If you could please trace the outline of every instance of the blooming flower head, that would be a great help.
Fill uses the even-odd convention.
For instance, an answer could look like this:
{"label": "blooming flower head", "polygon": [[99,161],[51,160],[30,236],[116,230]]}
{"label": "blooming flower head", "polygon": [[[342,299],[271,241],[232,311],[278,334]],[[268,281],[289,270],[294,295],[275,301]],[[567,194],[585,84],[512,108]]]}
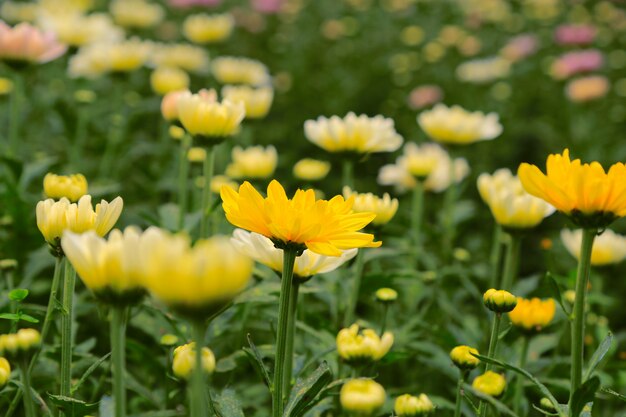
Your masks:
{"label": "blooming flower head", "polygon": [[546,201],[557,209],[570,217],[580,227],[605,227],[617,218],[626,216],[626,166],[622,163],[613,164],[607,173],[599,162],[583,163],[578,159],[570,160],[569,151],[567,148],[562,154],[552,154],[548,156],[546,166],[546,174],[542,173],[538,167],[523,162],[518,169],[518,174],[523,186],[527,192]]}
{"label": "blooming flower head", "polygon": [[336,338],[337,351],[340,357],[345,361],[349,363],[364,363],[378,361],[388,353],[393,344],[394,338],[392,332],[386,332],[380,337],[377,332],[372,329],[364,329],[359,332],[359,326],[353,323],[349,328],[345,328],[339,331]]}
{"label": "blooming flower head", "polygon": [[408,142],[403,149],[403,155],[398,159],[398,163],[405,166],[406,168],[412,176],[418,179],[423,179],[429,176],[436,168],[441,161],[447,157],[447,154],[441,146],[431,143],[426,143],[422,145],[418,145],[412,142]]}
{"label": "blooming flower head", "polygon": [[527,332],[539,331],[543,328],[550,324],[553,319],[555,314],[556,306],[554,299],[550,298],[546,300],[542,300],[538,298],[526,299],[518,297],[516,306],[508,315],[513,325],[522,329]]}
{"label": "blooming flower head", "polygon": [[381,226],[388,223],[395,215],[398,209],[398,200],[394,198],[392,199],[388,193],[385,193],[382,198],[377,196],[372,193],[356,193],[347,186],[343,186],[343,196],[347,199],[354,198],[353,211],[358,213],[365,212],[371,212],[377,214],[371,224],[374,226]]}
{"label": "blooming flower head", "polygon": [[269,87],[254,88],[246,85],[236,86],[227,85],[222,88],[222,96],[226,99],[234,103],[239,102],[243,102],[246,112],[246,118],[251,119],[260,119],[265,117],[268,113],[273,100],[273,89]]}
{"label": "blooming flower head", "polygon": [[169,93],[187,89],[189,85],[190,81],[189,75],[183,70],[178,68],[161,67],[155,69],[151,74],[150,79],[151,87],[157,94],[162,95]]}
{"label": "blooming flower head", "polygon": [[[195,342],[194,342],[177,347],[173,352],[172,371],[176,377],[187,380],[192,376],[196,363],[196,353]],[[207,347],[202,347],[202,358],[201,362],[204,373],[211,374],[215,370],[216,364],[216,360],[212,351]]]}
{"label": "blooming flower head", "polygon": [[148,60],[151,48],[149,43],[136,39],[132,39],[122,41],[91,44],[80,48],[78,52],[70,59],[69,66],[69,76],[76,77],[96,78],[108,73],[126,73],[134,71],[142,67]]}
{"label": "blooming flower head", "polygon": [[378,247],[382,243],[374,241],[374,235],[358,232],[375,218],[375,213],[352,213],[353,198],[347,201],[341,196],[336,196],[330,200],[316,200],[314,190],[298,190],[292,199],[288,198],[283,187],[274,179],[267,188],[267,197],[263,198],[249,182],[243,182],[238,192],[224,186],[221,191],[223,206],[227,219],[235,226],[264,235],[280,247],[295,246],[301,249],[306,248],[321,255],[334,256],[341,256],[342,250],[365,247]]}
{"label": "blooming flower head", "polygon": [[275,147],[270,145],[266,148],[259,146],[254,146],[246,148],[235,146],[232,151],[232,158],[233,162],[229,164],[226,168],[225,174],[229,177],[235,179],[262,179],[270,177],[274,173],[278,160],[278,156]]}
{"label": "blooming flower head", "polygon": [[447,107],[443,104],[438,104],[431,110],[422,112],[418,117],[418,123],[424,132],[433,140],[439,142],[448,144],[463,145],[473,143],[479,141],[491,140],[500,135],[502,131],[502,127],[498,120],[498,115],[494,113],[485,114],[481,112],[470,112],[458,106]]}
{"label": "blooming flower head", "polygon": [[453,363],[459,368],[463,370],[476,368],[479,365],[480,361],[477,357],[473,356],[479,354],[478,350],[472,347],[464,345],[460,345],[453,348],[450,352],[450,357]]}
{"label": "blooming flower head", "polygon": [[150,62],[157,67],[170,67],[183,69],[183,70],[196,73],[205,71],[208,67],[209,58],[207,53],[203,48],[187,44],[158,44],[153,46],[152,52],[150,56]]}
{"label": "blooming flower head", "polygon": [[173,235],[159,229],[151,228],[144,233],[142,242],[143,262],[146,267],[144,271],[144,285],[153,295],[178,313],[196,319],[205,319],[223,308],[246,287],[252,273],[252,261],[236,249],[225,236],[215,236],[206,240],[200,240],[192,247],[188,237],[181,234]]}
{"label": "blooming flower head", "polygon": [[211,64],[212,73],[217,80],[223,84],[245,84],[255,86],[265,85],[269,83],[270,77],[266,66],[258,61],[246,58],[223,56],[214,59]]}
{"label": "blooming flower head", "polygon": [[307,120],[304,125],[305,135],[309,141],[329,152],[353,152],[359,154],[363,154],[379,152],[392,152],[396,150],[402,145],[403,139],[395,130],[393,120],[379,115],[372,117],[365,115],[358,116],[350,111],[343,119],[335,115],[329,118],[320,117],[316,120]]}
{"label": "blooming flower head", "polygon": [[330,171],[331,165],[328,161],[322,161],[309,158],[305,158],[298,161],[293,167],[293,173],[296,178],[306,181],[317,181],[326,177]]}
{"label": "blooming flower head", "polygon": [[8,382],[10,378],[11,370],[10,364],[9,363],[7,359],[3,357],[0,357],[0,388],[4,387]]}
{"label": "blooming flower head", "polygon": [[[103,200],[93,209],[90,195],[83,195],[77,203],[71,203],[65,196],[58,201],[51,199],[38,202],[36,209],[37,225],[47,242],[54,248],[59,249],[59,241],[64,231],[68,230],[75,233],[83,233],[92,229],[98,236],[103,236],[111,230],[120,216],[123,206],[123,200],[119,196],[109,203]],[[58,256],[63,252],[57,252]]]}
{"label": "blooming flower head", "polygon": [[79,11],[56,10],[47,12],[40,11],[37,22],[40,27],[45,30],[54,33],[59,41],[72,46],[81,46],[97,42],[112,42],[121,41],[124,37],[124,33],[122,29],[114,25],[109,15],[104,13],[95,13],[86,15]]}
{"label": "blooming flower head", "polygon": [[379,409],[383,406],[386,398],[386,394],[384,388],[376,382],[370,379],[362,378],[348,380],[342,387],[340,391],[340,402],[343,410],[351,416],[365,417],[372,416]]}
{"label": "blooming flower head", "polygon": [[[240,229],[236,229],[233,233],[231,241],[238,250],[256,261],[267,266],[277,272],[282,274],[284,251],[276,248],[270,239],[257,233],[250,232]],[[296,258],[294,269],[294,275],[302,280],[306,280],[312,276],[333,271],[355,256],[358,250],[356,249],[349,249],[343,252],[341,256],[328,256],[320,255],[309,250],[304,250],[301,256]]]}
{"label": "blooming flower head", "polygon": [[232,14],[219,14],[211,15],[203,13],[188,16],[183,23],[183,33],[185,37],[193,43],[202,44],[221,42],[229,37],[233,30],[235,22]]}
{"label": "blooming flower head", "polygon": [[[620,263],[626,258],[626,236],[617,234],[610,229],[606,229],[601,235],[597,236],[594,240],[591,257],[591,264],[595,266],[601,266]],[[561,239],[568,252],[577,259],[579,259],[582,239],[582,230],[573,230],[565,229],[561,231]]]}
{"label": "blooming flower head", "polygon": [[110,11],[116,23],[121,26],[129,28],[137,28],[144,29],[152,27],[156,25],[162,21],[164,17],[164,9],[158,4],[149,2],[142,0],[114,0],[110,6]]}
{"label": "blooming flower head", "polygon": [[64,54],[68,50],[66,46],[58,42],[54,34],[50,32],[43,32],[27,23],[20,23],[12,28],[4,22],[0,20],[0,60],[36,63],[42,64],[53,60]]}
{"label": "blooming flower head", "polygon": [[245,109],[243,103],[233,103],[228,100],[218,101],[217,95],[213,89],[203,94],[202,92],[195,94],[182,94],[177,101],[178,116],[182,125],[191,135],[196,136],[213,143],[218,143],[222,141],[224,137],[231,136],[239,132],[241,122],[245,115]]}
{"label": "blooming flower head", "polygon": [[435,410],[435,407],[427,395],[422,393],[418,396],[413,396],[407,393],[396,398],[394,405],[394,413],[399,417],[410,417],[425,416],[431,413]]}
{"label": "blooming flower head", "polygon": [[143,237],[141,231],[135,227],[129,226],[122,232],[116,229],[111,232],[107,240],[99,236],[92,230],[82,234],[77,234],[70,232],[65,232],[61,240],[61,245],[66,256],[87,288],[89,288],[99,299],[112,304],[133,304],[140,300],[145,291],[143,287],[144,259],[142,252],[142,245]]}
{"label": "blooming flower head", "polygon": [[478,391],[496,398],[500,397],[503,393],[506,387],[506,381],[503,375],[492,371],[488,371],[483,374],[476,377],[472,383],[472,387]]}
{"label": "blooming flower head", "polygon": [[164,119],[171,122],[179,120],[179,115],[178,102],[181,97],[190,95],[191,93],[187,90],[180,90],[166,93],[163,98],[161,102],[161,113]]}
{"label": "blooming flower head", "polygon": [[570,101],[577,103],[583,103],[599,99],[605,97],[609,91],[610,85],[608,80],[605,76],[593,75],[579,78],[569,81],[565,88],[566,95]]}
{"label": "blooming flower head", "polygon": [[60,175],[56,175],[52,173],[48,173],[44,178],[43,183],[44,193],[48,198],[57,199],[66,198],[73,202],[78,201],[83,195],[87,194],[87,190],[88,186],[86,178],[81,174],[75,174],[66,176]]}
{"label": "blooming flower head", "polygon": [[518,178],[507,169],[499,169],[492,175],[484,173],[479,176],[477,183],[479,192],[483,200],[489,207],[497,223],[508,229],[523,229],[535,227],[546,217],[553,213],[555,209],[544,201],[527,193]]}

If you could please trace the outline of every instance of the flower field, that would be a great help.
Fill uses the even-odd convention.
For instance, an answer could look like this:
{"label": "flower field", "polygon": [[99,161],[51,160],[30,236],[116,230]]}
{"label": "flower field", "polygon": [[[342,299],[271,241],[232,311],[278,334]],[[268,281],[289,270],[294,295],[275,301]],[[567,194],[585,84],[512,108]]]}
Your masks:
{"label": "flower field", "polygon": [[626,4],[619,0],[7,0],[0,3],[0,417],[206,417],[340,417],[494,416],[626,417],[626,323],[623,309],[626,245],[626,144],[621,142],[626,126]]}

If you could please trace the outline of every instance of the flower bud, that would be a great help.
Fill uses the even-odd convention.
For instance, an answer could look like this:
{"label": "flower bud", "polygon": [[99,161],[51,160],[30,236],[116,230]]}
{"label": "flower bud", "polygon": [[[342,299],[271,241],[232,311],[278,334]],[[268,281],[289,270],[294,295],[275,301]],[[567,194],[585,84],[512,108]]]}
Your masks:
{"label": "flower bud", "polygon": [[3,357],[0,357],[0,388],[4,387],[7,383],[9,381],[11,372],[11,368],[9,363],[8,360]]}
{"label": "flower bud", "polygon": [[552,413],[556,411],[557,411],[552,403],[549,398],[545,397],[542,397],[540,401],[539,407],[545,411]]}
{"label": "flower bud", "polygon": [[503,375],[492,371],[486,371],[485,373],[476,377],[472,383],[472,387],[478,391],[496,398],[500,397],[503,393],[506,387],[506,381]]}
{"label": "flower bud", "polygon": [[186,133],[184,129],[178,126],[173,125],[169,127],[169,133],[170,137],[176,140],[179,140],[183,138]]}
{"label": "flower bud", "polygon": [[17,343],[20,350],[26,351],[30,350],[39,346],[41,341],[41,335],[37,330],[33,329],[21,329],[16,333],[17,339]]}
{"label": "flower bud", "polygon": [[360,333],[358,324],[354,324],[348,328],[344,328],[338,334],[336,339],[337,349],[338,353],[343,360],[351,364],[358,364],[378,361],[387,354],[393,344],[394,337],[392,333],[386,331],[380,338],[377,332],[371,329],[363,329]]}
{"label": "flower bud", "polygon": [[189,87],[190,79],[188,74],[184,70],[177,68],[162,67],[154,70],[150,77],[151,86],[154,92],[160,95],[165,95],[168,93],[186,89]]}
{"label": "flower bud", "polygon": [[464,370],[470,370],[475,368],[480,364],[480,360],[471,354],[479,354],[478,350],[474,348],[465,345],[461,345],[457,346],[450,351],[450,357],[452,361],[459,369]]}
{"label": "flower bud", "polygon": [[344,384],[340,392],[340,402],[343,410],[352,416],[366,417],[372,415],[384,404],[386,396],[384,388],[376,382],[370,379],[360,378],[362,379],[352,379]]}
{"label": "flower bud", "polygon": [[[177,347],[174,351],[174,354],[172,368],[174,375],[182,379],[188,380],[191,376],[196,365],[196,359],[195,342]],[[202,367],[205,373],[210,374],[214,372],[216,361],[213,353],[209,348],[205,347],[202,350]]]}
{"label": "flower bud", "polygon": [[501,290],[490,289],[485,292],[483,297],[485,306],[494,312],[499,313],[506,313],[511,311],[515,308],[517,304],[517,300],[515,296],[507,291]]}
{"label": "flower bud", "polygon": [[395,414],[399,417],[410,417],[425,416],[434,411],[435,407],[431,401],[426,395],[422,393],[417,397],[406,394],[397,397],[394,407]]}
{"label": "flower bud", "polygon": [[48,173],[44,178],[43,183],[44,193],[46,197],[58,200],[64,197],[73,202],[78,201],[83,195],[87,194],[88,185],[85,177],[81,174],[77,174],[65,176]]}
{"label": "flower bud", "polygon": [[6,356],[10,359],[28,358],[39,346],[41,342],[41,335],[36,329],[20,329],[17,333],[13,333],[0,335],[0,355]]}
{"label": "flower bud", "polygon": [[17,260],[13,259],[3,259],[1,260],[0,261],[0,270],[8,271],[13,270],[17,268],[18,264]]}
{"label": "flower bud", "polygon": [[381,288],[376,291],[375,295],[377,300],[378,301],[384,304],[388,304],[392,303],[397,300],[398,295],[397,291],[391,288]]}
{"label": "flower bud", "polygon": [[297,162],[293,167],[293,173],[296,178],[307,181],[317,181],[323,179],[329,173],[331,166],[330,162],[306,158]]}

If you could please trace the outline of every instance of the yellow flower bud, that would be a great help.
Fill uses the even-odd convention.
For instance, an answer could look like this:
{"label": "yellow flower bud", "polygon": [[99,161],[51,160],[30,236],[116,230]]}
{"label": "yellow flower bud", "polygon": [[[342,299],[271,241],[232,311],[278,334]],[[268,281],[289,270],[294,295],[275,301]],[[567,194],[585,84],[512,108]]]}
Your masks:
{"label": "yellow flower bud", "polygon": [[206,151],[204,148],[198,147],[193,147],[188,150],[187,155],[188,160],[193,163],[203,163],[206,158]]}
{"label": "yellow flower bud", "polygon": [[73,202],[78,201],[83,195],[87,194],[88,185],[85,177],[81,174],[75,174],[66,176],[49,173],[44,177],[43,186],[46,197],[58,200],[64,197]]}
{"label": "yellow flower bud", "polygon": [[9,363],[7,359],[3,357],[0,357],[0,388],[7,384],[8,380],[9,382],[11,372],[11,368]]}
{"label": "yellow flower bud", "polygon": [[554,299],[542,300],[538,298],[526,299],[518,297],[516,307],[508,314],[512,324],[528,332],[539,331],[553,320],[556,309],[556,305]]}
{"label": "yellow flower bud", "polygon": [[503,393],[506,387],[506,381],[503,375],[496,373],[492,371],[488,371],[483,374],[475,378],[471,386],[478,391],[496,398],[500,397]]}
{"label": "yellow flower bud", "polygon": [[164,346],[171,346],[175,345],[178,341],[178,336],[171,334],[165,334],[161,337],[160,342],[160,344]]}
{"label": "yellow flower bud", "polygon": [[13,259],[3,259],[1,260],[0,261],[0,270],[4,270],[8,271],[9,270],[13,270],[17,268],[18,264],[17,260]]}
{"label": "yellow flower bud", "polygon": [[367,417],[372,415],[384,404],[386,396],[384,388],[376,382],[370,379],[361,378],[363,379],[352,379],[344,384],[340,392],[340,402],[343,410],[353,416]]}
{"label": "yellow flower bud", "polygon": [[296,178],[307,181],[317,181],[323,179],[329,173],[331,166],[330,162],[306,158],[297,162],[293,167],[293,173]]}
{"label": "yellow flower bud", "polygon": [[[196,359],[195,342],[193,342],[188,344],[177,347],[174,351],[172,369],[175,376],[182,379],[188,380],[191,376],[196,365]],[[202,365],[203,371],[207,374],[213,373],[216,363],[214,354],[208,347],[202,347]]]}
{"label": "yellow flower bud", "polygon": [[483,298],[485,306],[491,310],[497,313],[506,313],[512,311],[515,307],[517,303],[516,297],[508,291],[502,290],[488,289],[484,294]]}
{"label": "yellow flower bud", "polygon": [[474,348],[464,345],[459,345],[452,349],[450,353],[450,357],[454,364],[459,368],[463,370],[476,368],[479,364],[480,360],[471,354],[479,354],[478,350]]}
{"label": "yellow flower bud", "polygon": [[15,334],[4,334],[0,336],[0,354],[9,355],[13,355],[17,353],[19,347],[17,338]]}
{"label": "yellow flower bud", "polygon": [[417,397],[406,394],[397,397],[394,406],[394,412],[399,417],[408,417],[425,416],[434,411],[435,407],[431,401],[426,395],[422,393]]}
{"label": "yellow flower bud", "polygon": [[388,353],[393,344],[394,338],[392,332],[385,332],[380,338],[377,332],[371,329],[363,329],[359,334],[359,326],[354,323],[351,327],[342,329],[338,334],[336,340],[338,355],[345,361],[349,363],[358,363],[378,361]]}
{"label": "yellow flower bud", "polygon": [[150,77],[151,86],[154,92],[160,95],[164,95],[168,93],[186,89],[189,87],[190,79],[188,74],[183,69],[175,68],[162,67],[154,70]]}
{"label": "yellow flower bud", "polygon": [[176,140],[180,140],[184,137],[185,133],[184,129],[178,126],[173,125],[169,127],[169,133],[170,137]]}
{"label": "yellow flower bud", "polygon": [[377,290],[375,294],[378,301],[384,303],[391,303],[395,301],[397,299],[398,295],[397,291],[391,288],[381,288]]}
{"label": "yellow flower bud", "polygon": [[9,358],[19,359],[25,357],[27,357],[41,344],[41,335],[36,329],[20,329],[17,333],[13,333],[0,335],[0,354]]}
{"label": "yellow flower bud", "polygon": [[39,332],[35,329],[20,329],[16,334],[17,339],[17,343],[20,350],[27,351],[33,348],[38,347],[41,342],[41,336]]}
{"label": "yellow flower bud", "polygon": [[224,40],[229,37],[234,27],[234,18],[229,14],[217,14],[213,15],[203,14],[195,14],[187,17],[183,24],[183,35],[192,42],[200,44],[204,44],[218,42]]}

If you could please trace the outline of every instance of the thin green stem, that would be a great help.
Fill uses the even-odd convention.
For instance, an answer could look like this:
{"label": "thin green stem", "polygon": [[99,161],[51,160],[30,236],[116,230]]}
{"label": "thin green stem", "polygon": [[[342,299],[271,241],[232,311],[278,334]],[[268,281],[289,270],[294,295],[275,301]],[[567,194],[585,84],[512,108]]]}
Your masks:
{"label": "thin green stem", "polygon": [[285,369],[283,381],[283,391],[286,397],[288,397],[291,389],[291,384],[293,375],[294,349],[295,333],[297,318],[297,313],[298,299],[300,283],[298,282],[298,278],[294,278],[293,280],[289,302],[289,310],[287,332],[285,364]]}
{"label": "thin green stem", "polygon": [[570,406],[572,402],[574,394],[580,386],[582,381],[583,351],[584,344],[585,304],[585,300],[591,263],[591,256],[594,240],[597,233],[597,229],[583,229],[581,247],[577,272],[576,285],[576,292],[573,313],[572,331],[571,368]]}
{"label": "thin green stem", "polygon": [[188,199],[188,187],[189,167],[188,152],[191,142],[191,137],[186,133],[181,140],[180,144],[179,165],[178,188],[178,206],[179,210],[178,229],[183,231],[185,218],[187,213]]}
{"label": "thin green stem", "polygon": [[342,185],[350,187],[352,190],[354,187],[354,162],[348,158],[344,158],[342,166]]}
{"label": "thin green stem", "polygon": [[282,276],[277,329],[276,348],[274,370],[274,375],[272,387],[272,417],[282,417],[283,411],[283,384],[286,356],[287,334],[287,330],[289,319],[289,306],[292,293],[293,273],[297,253],[297,249],[293,248],[286,248],[283,254],[283,271]]}
{"label": "thin green stem", "polygon": [[453,157],[450,154],[450,160],[449,173],[450,183],[444,197],[443,208],[443,251],[444,259],[449,259],[450,255],[451,255],[455,237],[455,211],[456,201],[458,197],[458,185],[455,179],[455,166]]}
{"label": "thin green stem", "polygon": [[358,249],[354,266],[354,273],[352,291],[348,300],[348,306],[344,318],[344,326],[350,326],[354,322],[358,300],[362,279],[364,267],[364,258],[365,248]]}
{"label": "thin green stem", "polygon": [[423,214],[424,196],[424,190],[422,182],[418,179],[412,193],[411,212],[411,229],[413,236],[414,252],[414,258],[416,264],[418,261],[421,248],[421,230]]}
{"label": "thin green stem", "polygon": [[115,417],[125,417],[126,413],[125,367],[125,335],[126,331],[125,308],[123,307],[113,306],[111,313],[110,333],[111,339],[111,355],[113,367],[113,392],[115,407]]}
{"label": "thin green stem", "polygon": [[461,406],[463,395],[463,385],[468,375],[468,371],[464,370],[460,370],[460,375],[458,381],[456,393],[456,401],[455,408],[454,417],[461,417]]}
{"label": "thin green stem", "polygon": [[[490,358],[495,358],[499,336],[499,330],[502,316],[500,313],[496,313],[493,320],[492,328],[487,356]],[[479,413],[480,417],[486,417],[487,407],[485,402],[481,401],[479,407]],[[485,372],[490,370],[492,368],[492,364],[486,364]]]}
{"label": "thin green stem", "polygon": [[20,365],[22,383],[23,387],[22,386],[25,414],[26,417],[36,417],[35,407],[31,390],[30,374],[28,370],[28,364],[27,360],[23,360]]}
{"label": "thin green stem", "polygon": [[71,367],[73,344],[72,326],[73,318],[73,297],[74,295],[76,272],[70,263],[66,258],[65,263],[63,294],[63,308],[61,340],[61,395],[70,396],[71,384]]}
{"label": "thin green stem", "polygon": [[22,123],[22,105],[24,98],[24,84],[23,79],[19,72],[15,71],[13,79],[13,87],[11,97],[10,116],[11,114],[9,125],[9,153],[17,156],[20,139],[19,134],[19,130]]}
{"label": "thin green stem", "polygon": [[192,328],[195,345],[196,361],[193,374],[191,404],[191,417],[206,417],[207,415],[205,395],[204,396],[205,388],[204,372],[202,364],[202,350],[204,346],[205,325],[200,321],[193,324]]}
{"label": "thin green stem", "polygon": [[380,336],[382,337],[386,329],[388,313],[389,309],[389,303],[384,303],[383,306],[383,310],[381,323]]}
{"label": "thin green stem", "polygon": [[492,245],[490,257],[490,261],[491,279],[489,288],[499,288],[500,286],[499,280],[500,274],[500,268],[502,260],[503,248],[502,236],[503,234],[502,227],[498,224],[496,224],[494,230],[492,241]]}
{"label": "thin green stem", "polygon": [[210,229],[210,220],[212,201],[211,184],[214,172],[215,146],[209,146],[206,150],[206,155],[203,167],[203,171],[204,185],[202,190],[201,213],[200,237],[203,238],[208,236],[208,232]]}
{"label": "thin green stem", "polygon": [[512,234],[508,233],[509,237],[510,237],[507,248],[503,273],[502,284],[500,289],[510,291],[516,279],[518,273],[521,242],[521,236],[514,233]]}
{"label": "thin green stem", "polygon": [[[523,380],[518,374],[516,377],[513,406],[514,406],[514,413],[520,416],[521,409],[521,405],[523,394]],[[519,359],[519,367],[523,369],[525,367],[528,353],[530,338],[526,336],[522,336],[522,346]]]}

